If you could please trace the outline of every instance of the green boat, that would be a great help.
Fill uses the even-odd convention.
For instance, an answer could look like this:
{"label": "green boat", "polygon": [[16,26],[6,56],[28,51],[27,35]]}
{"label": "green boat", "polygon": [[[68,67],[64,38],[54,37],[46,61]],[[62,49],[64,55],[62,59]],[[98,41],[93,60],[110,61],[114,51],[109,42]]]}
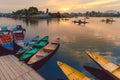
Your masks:
{"label": "green boat", "polygon": [[33,55],[38,52],[41,48],[45,46],[48,42],[49,37],[47,36],[44,37],[32,46],[32,48],[28,50],[21,56],[19,60],[22,61],[28,59]]}
{"label": "green boat", "polygon": [[39,40],[39,36],[36,36],[32,38],[32,39],[27,42],[25,42],[24,46],[18,50],[19,51],[15,54],[17,55],[21,54],[28,50],[29,49]]}

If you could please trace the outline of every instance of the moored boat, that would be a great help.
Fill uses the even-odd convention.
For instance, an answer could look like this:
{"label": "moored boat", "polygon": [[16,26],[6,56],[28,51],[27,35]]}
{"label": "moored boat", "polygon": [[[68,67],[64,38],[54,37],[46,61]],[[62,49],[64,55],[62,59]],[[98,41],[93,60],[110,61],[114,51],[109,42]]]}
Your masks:
{"label": "moored boat", "polygon": [[25,42],[24,46],[17,51],[19,52],[15,53],[18,55],[23,53],[32,47],[34,43],[35,44],[39,39],[39,36],[36,36],[34,37],[30,40],[27,42]]}
{"label": "moored boat", "polygon": [[54,53],[58,48],[60,44],[59,43],[49,42],[46,46],[40,49],[37,53],[33,55],[27,63],[28,64],[33,64],[37,62],[43,60],[41,59],[48,58],[46,57]]}
{"label": "moored boat", "polygon": [[32,46],[32,48],[28,50],[21,56],[19,60],[22,60],[20,61],[28,59],[36,53],[43,47],[46,45],[47,45],[49,37],[47,36],[44,37]]}
{"label": "moored boat", "polygon": [[112,18],[108,18],[100,20],[103,22],[110,23],[114,22],[116,21]]}
{"label": "moored boat", "polygon": [[13,43],[13,39],[12,35],[11,37],[12,33],[11,31],[6,28],[8,27],[1,27],[0,32],[0,45],[4,48],[9,50],[13,50],[14,48]]}
{"label": "moored boat", "polygon": [[57,63],[60,68],[66,76],[68,79],[69,80],[95,80],[91,78],[89,78],[81,72],[80,72],[77,70],[66,64],[59,61],[57,61]]}
{"label": "moored boat", "polygon": [[113,63],[99,55],[93,52],[87,51],[86,50],[87,55],[92,59],[94,60],[92,61],[94,61],[104,70],[108,73],[114,78],[116,79],[114,80],[120,80],[120,66],[117,65]]}
{"label": "moored boat", "polygon": [[14,42],[19,46],[22,47],[24,46],[24,39],[26,31],[21,25],[15,25],[17,26],[11,29],[11,30],[13,33]]}

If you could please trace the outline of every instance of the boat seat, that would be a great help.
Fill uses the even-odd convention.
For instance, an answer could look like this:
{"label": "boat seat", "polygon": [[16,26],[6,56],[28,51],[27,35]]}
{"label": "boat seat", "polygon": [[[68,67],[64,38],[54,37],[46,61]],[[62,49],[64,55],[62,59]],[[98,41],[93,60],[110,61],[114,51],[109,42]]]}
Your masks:
{"label": "boat seat", "polygon": [[54,48],[48,47],[46,47],[43,49],[45,52],[49,52],[47,53],[54,51]]}
{"label": "boat seat", "polygon": [[111,72],[117,69],[118,68],[120,67],[112,63],[107,63],[109,64],[106,64],[103,66],[105,69],[110,71]]}
{"label": "boat seat", "polygon": [[35,56],[38,58],[43,57],[47,55],[45,54],[40,54]]}
{"label": "boat seat", "polygon": [[37,58],[43,57],[40,55],[36,55]]}

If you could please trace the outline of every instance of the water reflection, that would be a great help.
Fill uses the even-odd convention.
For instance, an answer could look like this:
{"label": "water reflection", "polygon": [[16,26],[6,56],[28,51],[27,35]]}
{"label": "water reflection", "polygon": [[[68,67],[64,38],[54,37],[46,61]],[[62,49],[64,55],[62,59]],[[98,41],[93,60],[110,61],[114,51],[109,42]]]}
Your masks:
{"label": "water reflection", "polygon": [[93,75],[98,78],[100,79],[98,80],[114,80],[114,78],[113,78],[104,71],[93,67],[88,66],[84,66],[85,69]]}
{"label": "water reflection", "polygon": [[[116,23],[115,21],[113,24],[106,24],[99,21],[103,18],[92,18],[88,19],[88,22],[90,22],[83,27],[80,27],[84,25],[78,25],[71,22],[77,18],[70,18],[69,20],[65,21],[59,18],[49,19],[32,19],[34,20],[27,19],[29,20],[22,19],[22,20],[7,18],[0,18],[0,22],[1,26],[5,26],[6,25],[11,27],[17,24],[21,24],[25,29],[26,27],[26,35],[25,40],[28,40],[33,37],[37,35],[41,36],[39,37],[41,38],[46,35],[50,36],[50,40],[54,39],[59,37],[60,39],[61,44],[59,49],[49,60],[37,71],[47,79],[45,80],[57,80],[57,78],[61,78],[65,80],[67,80],[63,73],[59,69],[56,63],[57,60],[59,60],[70,65],[76,69],[84,73],[90,77],[95,78],[96,80],[99,79],[95,77],[86,71],[83,66],[87,64],[90,65],[98,67],[85,53],[86,50],[94,51],[99,54],[106,58],[112,62],[118,64],[120,64],[120,27],[120,23],[118,18],[115,18]],[[4,21],[8,21],[8,23],[7,23]]]}
{"label": "water reflection", "polygon": [[27,26],[32,26],[30,25],[35,26],[39,26],[39,23],[46,23],[48,27],[50,23],[51,25],[51,22],[55,22],[59,23],[60,22],[60,18],[51,19],[47,18],[49,19],[22,19],[24,23],[25,22]]}

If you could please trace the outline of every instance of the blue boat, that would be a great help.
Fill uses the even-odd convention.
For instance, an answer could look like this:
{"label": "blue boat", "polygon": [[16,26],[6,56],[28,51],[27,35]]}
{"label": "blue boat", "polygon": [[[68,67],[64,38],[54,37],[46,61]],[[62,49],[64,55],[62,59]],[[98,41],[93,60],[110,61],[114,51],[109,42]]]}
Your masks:
{"label": "blue boat", "polygon": [[13,33],[9,30],[8,29],[5,25],[4,27],[1,27],[0,30],[0,45],[4,48],[9,50],[13,50],[14,49],[13,42],[13,37],[11,36],[12,34]]}
{"label": "blue boat", "polygon": [[30,40],[27,42],[25,42],[24,46],[17,51],[19,52],[15,53],[18,55],[23,53],[29,49],[39,40],[39,36],[36,36],[34,37]]}
{"label": "blue boat", "polygon": [[41,39],[37,42],[38,43],[33,44],[32,48],[27,50],[19,59],[21,61],[25,60],[25,61],[31,57],[33,55],[39,51],[40,49],[48,44],[49,37],[47,36],[45,36]]}

